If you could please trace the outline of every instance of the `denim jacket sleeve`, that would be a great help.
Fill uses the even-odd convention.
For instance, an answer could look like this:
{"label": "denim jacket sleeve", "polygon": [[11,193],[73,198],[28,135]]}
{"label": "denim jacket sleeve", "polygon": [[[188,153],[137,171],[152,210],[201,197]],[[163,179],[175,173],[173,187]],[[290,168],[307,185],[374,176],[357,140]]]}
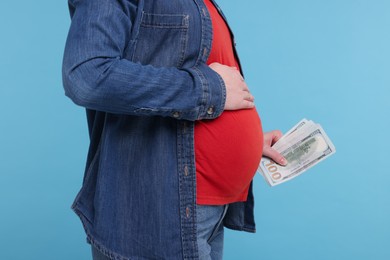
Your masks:
{"label": "denim jacket sleeve", "polygon": [[223,111],[226,95],[224,82],[221,77],[203,62],[197,62],[194,66],[185,68],[169,67],[159,67],[132,61],[124,57],[124,53],[132,39],[132,31],[137,11],[137,1],[115,0],[75,0],[69,2],[72,20],[65,49],[63,64],[63,82],[66,95],[79,105],[90,109],[112,113],[120,114],[150,116],[171,116],[178,119],[193,120],[214,118],[220,115]]}

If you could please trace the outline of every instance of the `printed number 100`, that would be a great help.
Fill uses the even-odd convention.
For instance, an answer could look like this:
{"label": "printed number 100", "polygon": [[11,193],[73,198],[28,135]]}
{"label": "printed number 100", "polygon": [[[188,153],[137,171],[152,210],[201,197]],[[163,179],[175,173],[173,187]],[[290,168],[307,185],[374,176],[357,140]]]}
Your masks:
{"label": "printed number 100", "polygon": [[281,179],[282,175],[278,172],[278,169],[277,165],[274,161],[270,160],[268,164],[265,164],[265,165],[267,169],[271,174],[272,179],[276,181],[280,179]]}

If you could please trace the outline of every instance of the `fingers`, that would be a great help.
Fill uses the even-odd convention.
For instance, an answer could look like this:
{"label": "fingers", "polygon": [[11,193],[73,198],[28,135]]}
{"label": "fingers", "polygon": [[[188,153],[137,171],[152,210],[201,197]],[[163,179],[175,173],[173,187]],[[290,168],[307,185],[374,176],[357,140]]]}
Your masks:
{"label": "fingers", "polygon": [[246,83],[244,82],[239,82],[241,83],[240,86],[241,87],[243,91],[250,93],[250,91]]}
{"label": "fingers", "polygon": [[231,67],[223,65],[219,63],[213,63],[208,66],[220,75],[223,80],[225,84],[226,90],[226,98],[224,110],[235,110],[253,108],[254,106],[254,97],[250,92],[248,87],[238,68],[236,67]]}
{"label": "fingers", "polygon": [[264,147],[263,152],[263,156],[265,156],[271,159],[277,163],[283,166],[287,165],[287,161],[281,154],[271,147]]}
{"label": "fingers", "polygon": [[247,102],[243,102],[248,105],[244,107],[250,108],[253,107],[254,107],[254,96],[251,94],[249,89],[244,79],[238,70],[234,72],[236,78],[238,78],[239,82],[237,85],[238,88],[241,88],[243,96],[242,97],[244,101],[249,101],[249,103]]}
{"label": "fingers", "polygon": [[273,148],[272,149],[272,145],[276,143],[283,135],[281,131],[277,130],[275,130],[268,132],[264,133],[264,140],[263,155],[271,159],[277,163],[283,166],[287,164],[287,160],[278,152]]}
{"label": "fingers", "polygon": [[264,134],[264,145],[271,146],[275,143],[281,138],[283,134],[278,130],[272,130],[274,131],[266,132]]}
{"label": "fingers", "polygon": [[242,109],[247,109],[256,107],[255,106],[255,105],[253,101],[249,101],[245,100],[243,102]]}
{"label": "fingers", "polygon": [[246,94],[245,92],[245,95],[244,99],[251,102],[254,102],[254,97],[251,93],[247,92]]}
{"label": "fingers", "polygon": [[[238,77],[241,82],[244,82],[245,81],[242,75],[241,76],[241,72],[240,74],[238,70],[237,69],[236,74],[238,74]],[[245,85],[246,85],[246,84],[245,83]]]}
{"label": "fingers", "polygon": [[242,94],[242,102],[241,109],[251,108],[255,107],[254,100],[254,96],[250,93],[246,91],[243,91]]}
{"label": "fingers", "polygon": [[283,135],[281,131],[279,130],[273,130],[272,132],[271,130],[272,136],[272,144],[276,143]]}

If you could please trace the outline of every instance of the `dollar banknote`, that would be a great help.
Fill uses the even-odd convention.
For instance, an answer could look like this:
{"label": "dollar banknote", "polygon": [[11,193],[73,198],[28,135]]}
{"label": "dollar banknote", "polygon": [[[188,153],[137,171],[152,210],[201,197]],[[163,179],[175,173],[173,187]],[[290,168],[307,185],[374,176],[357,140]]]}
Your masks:
{"label": "dollar banknote", "polygon": [[287,181],[298,176],[307,170],[336,152],[335,147],[321,126],[310,120],[304,119],[292,128],[273,145],[273,148],[283,155],[288,162],[286,166],[282,166],[276,163],[271,159],[264,157],[261,160],[258,170],[270,185],[274,186]]}

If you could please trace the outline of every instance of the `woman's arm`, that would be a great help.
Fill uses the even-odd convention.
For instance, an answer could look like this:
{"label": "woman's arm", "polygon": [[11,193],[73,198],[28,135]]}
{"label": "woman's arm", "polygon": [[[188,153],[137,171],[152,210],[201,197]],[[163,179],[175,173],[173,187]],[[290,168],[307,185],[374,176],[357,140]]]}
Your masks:
{"label": "woman's arm", "polygon": [[224,82],[220,76],[205,64],[200,64],[196,67],[185,69],[179,69],[172,67],[159,68],[132,62],[123,58],[124,51],[131,38],[132,19],[130,19],[131,9],[135,6],[128,1],[120,0],[114,1],[98,0],[71,1],[72,21],[65,49],[63,64],[63,82],[66,95],[79,105],[91,109],[113,113],[149,116],[157,115],[164,116],[172,116],[179,119],[194,120],[217,117],[221,114],[225,106],[226,90]]}

